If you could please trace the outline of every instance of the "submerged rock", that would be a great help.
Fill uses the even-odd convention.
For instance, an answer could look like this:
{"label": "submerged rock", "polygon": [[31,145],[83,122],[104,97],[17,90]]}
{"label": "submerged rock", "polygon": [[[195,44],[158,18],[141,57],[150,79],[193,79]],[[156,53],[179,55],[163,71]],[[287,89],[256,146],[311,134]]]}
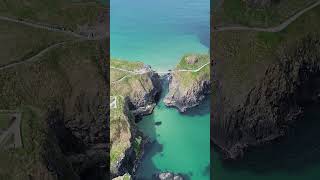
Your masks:
{"label": "submerged rock", "polygon": [[160,121],[156,122],[155,123],[156,126],[159,126],[163,123]]}
{"label": "submerged rock", "polygon": [[164,173],[160,173],[155,175],[156,179],[157,180],[183,180],[185,179],[181,176],[183,175],[173,173],[171,172],[162,172]]}

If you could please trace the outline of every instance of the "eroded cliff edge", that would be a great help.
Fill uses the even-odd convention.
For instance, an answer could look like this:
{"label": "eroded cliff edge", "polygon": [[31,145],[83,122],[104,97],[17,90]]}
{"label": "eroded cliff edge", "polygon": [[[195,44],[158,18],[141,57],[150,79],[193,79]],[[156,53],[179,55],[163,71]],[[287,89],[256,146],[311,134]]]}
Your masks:
{"label": "eroded cliff edge", "polygon": [[318,36],[310,35],[301,40],[294,46],[288,47],[277,55],[277,63],[269,65],[260,81],[257,81],[247,94],[242,102],[237,104],[230,103],[230,97],[226,97],[220,92],[224,83],[216,79],[217,99],[214,100],[213,107],[214,120],[212,126],[212,138],[215,144],[221,148],[228,158],[237,158],[242,156],[246,148],[253,146],[260,145],[286,135],[287,131],[293,123],[301,118],[303,114],[303,108],[307,103],[318,103],[319,89],[317,86],[320,76],[320,41]]}
{"label": "eroded cliff edge", "polygon": [[169,91],[164,100],[165,105],[171,107],[176,107],[180,112],[184,112],[188,109],[197,106],[210,92],[211,88],[210,77],[210,73],[209,56],[207,55],[193,54],[195,55],[188,55],[184,56],[175,69],[170,73],[169,78]]}
{"label": "eroded cliff edge", "polygon": [[112,60],[110,64],[111,68],[111,96],[110,103],[111,108],[110,117],[110,136],[111,150],[110,154],[111,170],[111,177],[113,178],[128,173],[133,177],[136,168],[139,163],[139,160],[143,153],[143,147],[146,140],[136,127],[135,121],[142,116],[152,113],[161,92],[161,84],[159,75],[148,66],[139,62],[131,62],[119,60]]}

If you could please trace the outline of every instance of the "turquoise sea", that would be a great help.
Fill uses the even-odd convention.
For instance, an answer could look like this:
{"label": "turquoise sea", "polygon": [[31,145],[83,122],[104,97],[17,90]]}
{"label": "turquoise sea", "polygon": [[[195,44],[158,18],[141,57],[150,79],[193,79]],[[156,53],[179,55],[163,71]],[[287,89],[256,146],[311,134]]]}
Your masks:
{"label": "turquoise sea", "polygon": [[210,0],[138,0],[134,1],[130,0],[111,0],[110,5],[110,27],[111,35],[110,39],[111,45],[110,49],[112,58],[117,58],[135,61],[142,61],[150,65],[157,70],[167,70],[173,68],[184,54],[194,52],[205,53],[209,53],[209,26]]}
{"label": "turquoise sea", "polygon": [[[159,104],[155,109],[152,115],[146,117],[138,124],[141,130],[155,142],[146,149],[146,153],[138,172],[138,179],[144,179],[149,180],[153,173],[161,171],[170,171],[187,175],[193,180],[210,180],[210,134],[209,130],[210,120],[209,111],[210,103],[209,98],[198,107],[190,110],[185,114],[181,114],[175,109],[166,107],[162,101],[162,97]],[[168,89],[165,85],[163,95],[165,95]],[[155,122],[161,122],[161,125],[155,126]]]}
{"label": "turquoise sea", "polygon": [[[123,59],[133,61],[141,61],[152,66],[156,70],[169,70],[176,66],[182,56],[187,53],[209,53],[209,30],[210,0],[138,0],[134,1],[130,0],[110,0],[110,48],[111,58]],[[161,98],[152,115],[144,117],[138,124],[140,130],[153,141],[147,148],[141,163],[137,171],[137,179],[141,180],[144,179],[150,180],[153,173],[164,171],[170,171],[183,174],[188,175],[191,180],[210,180],[210,128],[209,101],[204,102],[198,107],[185,114],[179,113],[176,109],[165,107],[161,100],[167,91],[167,82],[164,81],[164,91]],[[161,125],[154,125],[156,121]]]}

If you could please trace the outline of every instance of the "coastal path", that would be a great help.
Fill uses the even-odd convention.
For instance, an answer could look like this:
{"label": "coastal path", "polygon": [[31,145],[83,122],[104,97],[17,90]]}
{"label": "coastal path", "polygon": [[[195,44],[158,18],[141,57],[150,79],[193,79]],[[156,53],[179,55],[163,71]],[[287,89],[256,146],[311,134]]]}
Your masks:
{"label": "coastal path", "polygon": [[274,27],[264,28],[255,27],[239,26],[233,26],[219,27],[215,27],[214,31],[216,32],[231,31],[252,31],[271,32],[280,32],[302,15],[308,11],[320,5],[320,0],[318,0],[313,4],[298,12],[285,21],[279,25]]}
{"label": "coastal path", "polygon": [[[130,73],[134,75],[140,75],[150,72],[144,69],[142,69],[138,71],[134,71],[128,70],[122,68],[112,67],[111,65],[110,69],[113,69],[125,72]],[[193,69],[181,69],[175,70],[173,71],[179,72],[197,72],[199,71],[206,66],[210,64],[210,62],[208,62],[206,63],[200,67],[196,69],[192,70]],[[168,74],[172,72],[172,71],[156,71],[156,73],[161,74]],[[126,78],[131,76],[129,75],[125,75],[125,76],[118,80],[111,83],[113,84],[117,82],[121,81]]]}

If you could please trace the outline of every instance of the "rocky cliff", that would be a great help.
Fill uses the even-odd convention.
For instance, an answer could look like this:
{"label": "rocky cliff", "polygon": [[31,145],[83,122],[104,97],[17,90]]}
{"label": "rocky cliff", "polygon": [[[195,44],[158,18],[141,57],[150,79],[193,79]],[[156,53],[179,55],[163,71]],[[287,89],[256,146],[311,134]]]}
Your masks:
{"label": "rocky cliff", "polygon": [[[199,57],[188,56],[182,60],[187,65],[176,69],[170,74],[169,79],[169,91],[164,100],[164,103],[168,106],[176,107],[180,112],[184,112],[188,109],[196,106],[209,94],[210,90],[210,78],[209,65],[203,66],[205,64],[210,61],[208,56],[203,60],[200,62],[193,60]],[[191,71],[183,71],[189,68]],[[192,71],[193,70],[199,70],[197,71]],[[198,66],[195,65],[198,64]]]}
{"label": "rocky cliff", "polygon": [[227,158],[237,158],[242,156],[244,152],[248,147],[263,144],[285,135],[291,124],[300,119],[303,114],[303,107],[308,103],[318,101],[319,93],[319,87],[316,86],[320,76],[320,42],[318,37],[308,36],[294,46],[285,50],[277,56],[278,61],[267,68],[264,75],[261,80],[256,82],[255,86],[248,92],[244,102],[236,105],[229,102],[231,97],[220,97],[224,94],[220,92],[224,82],[216,79],[215,88],[217,94],[213,104],[212,139],[223,151]]}
{"label": "rocky cliff", "polygon": [[[122,68],[139,67],[134,69],[129,73],[120,68],[116,69],[111,69],[111,96],[112,98],[113,96],[117,105],[111,109],[110,118],[111,162],[111,178],[115,178],[127,173],[128,173],[134,176],[134,170],[138,162],[142,155],[143,150],[142,150],[145,140],[137,129],[136,126],[135,121],[142,116],[151,113],[158,99],[161,92],[161,83],[158,74],[152,71],[150,67],[143,65],[136,65],[132,62],[120,61],[112,62],[111,65],[125,64],[126,65]],[[131,73],[133,72],[140,72],[138,73]]]}

